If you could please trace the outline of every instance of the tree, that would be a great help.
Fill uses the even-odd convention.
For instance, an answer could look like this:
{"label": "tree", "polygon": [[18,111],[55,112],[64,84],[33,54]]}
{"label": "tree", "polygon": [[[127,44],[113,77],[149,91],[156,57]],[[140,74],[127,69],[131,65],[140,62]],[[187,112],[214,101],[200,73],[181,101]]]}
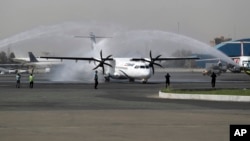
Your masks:
{"label": "tree", "polygon": [[5,63],[13,63],[12,58],[15,58],[15,54],[13,52],[8,55],[10,56],[7,56],[6,52],[2,51],[1,53],[0,51],[0,63],[4,64]]}
{"label": "tree", "polygon": [[8,59],[9,63],[13,63],[13,60],[11,59],[15,58],[15,54],[12,52],[11,52],[8,57]]}
{"label": "tree", "polygon": [[1,53],[0,51],[0,63],[7,63],[7,59],[8,61],[6,53],[2,51]]}

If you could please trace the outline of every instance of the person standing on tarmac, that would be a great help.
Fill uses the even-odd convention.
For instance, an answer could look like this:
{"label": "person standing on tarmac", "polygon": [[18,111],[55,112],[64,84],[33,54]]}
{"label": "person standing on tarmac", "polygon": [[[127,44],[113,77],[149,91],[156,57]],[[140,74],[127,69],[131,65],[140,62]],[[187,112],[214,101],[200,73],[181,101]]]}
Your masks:
{"label": "person standing on tarmac", "polygon": [[34,78],[33,74],[30,74],[29,79],[30,84],[29,87],[32,88],[33,88],[34,82]]}
{"label": "person standing on tarmac", "polygon": [[215,73],[213,72],[211,76],[212,80],[211,78],[211,84],[214,89],[216,81],[216,77],[217,77]]}
{"label": "person standing on tarmac", "polygon": [[98,83],[98,71],[95,71],[95,76],[94,77],[95,83],[95,87],[93,88],[97,89]]}
{"label": "person standing on tarmac", "polygon": [[16,75],[16,88],[20,88],[21,75],[18,73]]}
{"label": "person standing on tarmac", "polygon": [[170,86],[170,77],[171,77],[168,72],[165,76],[166,82],[166,88]]}

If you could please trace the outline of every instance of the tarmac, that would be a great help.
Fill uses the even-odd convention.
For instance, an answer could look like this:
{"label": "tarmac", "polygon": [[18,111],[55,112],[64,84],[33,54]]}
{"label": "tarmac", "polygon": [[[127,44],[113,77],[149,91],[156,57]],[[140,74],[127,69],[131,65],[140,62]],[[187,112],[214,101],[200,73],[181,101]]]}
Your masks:
{"label": "tarmac", "polygon": [[[26,77],[24,74],[21,89],[15,88],[15,75],[0,75],[0,140],[7,141],[45,141],[43,140],[64,141],[72,140],[75,141],[81,140],[94,141],[125,141],[129,140],[140,141],[161,141],[165,140],[174,141],[211,141],[229,141],[229,126],[232,124],[250,124],[250,102],[231,102],[209,101],[187,100],[162,99],[158,97],[159,90],[165,87],[164,78],[164,72],[157,72],[147,85],[139,82],[130,83],[126,81],[121,81],[105,83],[100,83],[97,90],[94,89],[94,84],[90,83],[74,82],[53,82],[49,80],[50,75],[44,74],[35,76],[35,83],[33,89],[28,88],[28,83],[24,78]],[[171,87],[181,89],[191,88],[196,89],[207,89],[211,88],[210,82],[211,78],[204,76],[197,72],[171,72]],[[250,77],[242,73],[237,74],[229,73],[225,73],[217,78],[216,88],[227,88],[250,89]]]}

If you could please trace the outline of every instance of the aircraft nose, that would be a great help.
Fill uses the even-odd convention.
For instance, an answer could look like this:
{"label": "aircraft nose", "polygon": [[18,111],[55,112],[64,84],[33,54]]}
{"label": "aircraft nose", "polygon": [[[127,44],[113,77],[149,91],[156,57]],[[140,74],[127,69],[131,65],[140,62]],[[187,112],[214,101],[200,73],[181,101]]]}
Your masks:
{"label": "aircraft nose", "polygon": [[142,74],[143,74],[143,77],[148,79],[151,75],[151,73],[150,69],[145,69],[147,70],[144,70]]}

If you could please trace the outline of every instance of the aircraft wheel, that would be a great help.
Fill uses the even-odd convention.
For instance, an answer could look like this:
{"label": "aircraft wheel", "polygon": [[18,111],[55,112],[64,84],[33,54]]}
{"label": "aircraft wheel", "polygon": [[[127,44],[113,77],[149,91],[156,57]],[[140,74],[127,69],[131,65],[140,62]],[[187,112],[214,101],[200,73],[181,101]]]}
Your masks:
{"label": "aircraft wheel", "polygon": [[109,77],[105,77],[105,82],[110,82],[110,78]]}

